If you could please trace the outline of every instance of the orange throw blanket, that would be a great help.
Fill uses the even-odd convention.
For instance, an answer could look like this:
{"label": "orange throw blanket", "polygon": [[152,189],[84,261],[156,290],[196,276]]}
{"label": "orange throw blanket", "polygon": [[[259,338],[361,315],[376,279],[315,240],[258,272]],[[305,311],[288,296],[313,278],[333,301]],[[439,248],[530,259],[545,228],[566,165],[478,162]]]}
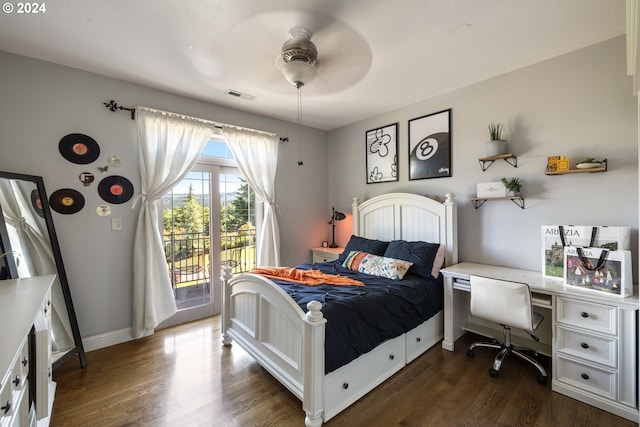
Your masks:
{"label": "orange throw blanket", "polygon": [[345,285],[364,286],[364,283],[343,276],[323,273],[319,270],[300,270],[290,267],[256,267],[249,272],[257,274],[273,279],[304,284],[314,286],[322,284]]}

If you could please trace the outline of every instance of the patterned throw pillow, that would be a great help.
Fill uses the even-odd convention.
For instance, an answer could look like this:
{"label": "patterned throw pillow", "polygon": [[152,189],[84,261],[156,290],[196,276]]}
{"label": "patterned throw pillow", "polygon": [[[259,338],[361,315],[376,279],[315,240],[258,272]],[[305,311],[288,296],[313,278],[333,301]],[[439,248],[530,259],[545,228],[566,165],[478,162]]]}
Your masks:
{"label": "patterned throw pillow", "polygon": [[401,280],[412,265],[412,262],[406,261],[375,255],[360,251],[350,251],[342,265],[352,270],[376,276],[397,280]]}

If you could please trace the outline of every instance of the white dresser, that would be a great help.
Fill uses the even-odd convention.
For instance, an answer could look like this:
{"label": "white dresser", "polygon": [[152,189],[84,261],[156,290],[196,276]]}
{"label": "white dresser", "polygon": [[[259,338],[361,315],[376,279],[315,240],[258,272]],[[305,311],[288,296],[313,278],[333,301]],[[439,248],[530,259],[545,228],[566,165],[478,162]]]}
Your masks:
{"label": "white dresser", "polygon": [[638,305],[627,306],[614,301],[608,303],[601,301],[593,301],[583,297],[556,296],[555,323],[556,340],[553,357],[553,390],[633,420],[637,419],[638,405],[636,390],[637,360],[636,317]]}
{"label": "white dresser", "polygon": [[0,281],[0,427],[48,426],[55,392],[55,384],[51,379],[50,308],[50,291],[55,275],[30,278],[6,280]]}

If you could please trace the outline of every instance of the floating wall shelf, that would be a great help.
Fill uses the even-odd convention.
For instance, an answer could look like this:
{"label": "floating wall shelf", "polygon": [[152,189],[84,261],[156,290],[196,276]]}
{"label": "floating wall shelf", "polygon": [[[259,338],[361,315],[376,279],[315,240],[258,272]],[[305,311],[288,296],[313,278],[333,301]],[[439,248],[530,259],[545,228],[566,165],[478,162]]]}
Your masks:
{"label": "floating wall shelf", "polygon": [[555,171],[551,172],[546,169],[546,175],[561,175],[568,174],[585,173],[589,173],[606,172],[608,169],[607,159],[605,159],[600,162],[603,166],[599,167],[582,169],[572,169],[561,171]]}
{"label": "floating wall shelf", "polygon": [[506,197],[481,198],[476,197],[470,199],[476,210],[487,201],[498,200],[510,200],[520,207],[521,209],[525,209],[525,201],[523,197],[519,196],[510,196]]}
{"label": "floating wall shelf", "polygon": [[511,165],[517,169],[517,157],[512,154],[504,154],[502,155],[485,157],[483,158],[479,158],[478,160],[480,164],[482,171],[486,171],[494,162],[496,160],[503,160]]}

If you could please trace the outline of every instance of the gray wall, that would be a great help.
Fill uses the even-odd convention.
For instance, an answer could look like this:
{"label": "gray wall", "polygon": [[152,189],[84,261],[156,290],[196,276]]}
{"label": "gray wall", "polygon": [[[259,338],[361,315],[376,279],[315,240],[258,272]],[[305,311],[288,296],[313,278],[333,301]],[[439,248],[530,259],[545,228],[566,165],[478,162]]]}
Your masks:
{"label": "gray wall", "polygon": [[[404,191],[441,196],[450,191],[459,199],[459,260],[494,264],[536,270],[541,268],[540,224],[601,224],[633,227],[632,248],[637,254],[638,192],[637,105],[633,95],[631,78],[626,76],[625,38],[620,37],[558,57],[339,129],[329,132],[329,198],[336,208],[348,209],[353,196],[368,197],[392,191]],[[452,177],[408,181],[408,120],[448,108],[452,108]],[[391,183],[365,184],[365,132],[370,129],[399,121],[399,143],[400,181]],[[468,199],[476,196],[476,184],[513,176],[522,178],[526,209],[522,210],[510,201],[489,201],[476,210]],[[502,161],[495,163],[483,173],[477,159],[485,156],[485,141],[489,140],[487,125],[492,122],[504,122],[511,152],[517,156],[518,167],[514,168]],[[545,176],[547,156],[564,155],[576,162],[590,156],[610,160],[607,173]],[[340,244],[348,240],[348,230],[341,229]]]}
{"label": "gray wall", "polygon": [[[309,248],[326,238],[330,211],[328,205],[326,132],[307,128],[302,128],[304,166],[298,167],[297,125],[213,105],[133,84],[0,51],[0,170],[43,176],[48,195],[61,188],[73,188],[81,192],[86,200],[86,207],[78,214],[64,215],[52,212],[65,263],[82,336],[87,337],[127,328],[131,326],[132,294],[132,246],[135,221],[138,209],[132,209],[132,201],[119,205],[112,205],[112,217],[103,218],[96,214],[96,206],[104,203],[97,193],[97,182],[103,176],[96,167],[106,165],[110,155],[121,156],[123,166],[107,172],[128,177],[139,192],[139,175],[135,123],[126,112],[110,112],[101,104],[112,99],[125,106],[141,105],[277,133],[290,138],[290,142],[280,145],[276,187],[282,232],[282,261],[288,265],[310,261]],[[58,141],[68,133],[85,133],[100,143],[101,153],[97,161],[88,165],[76,165],[65,160],[58,152]],[[84,188],[77,178],[82,171],[91,171],[97,176],[94,185]],[[111,220],[114,216],[122,219],[123,231],[111,231]],[[295,91],[292,87],[292,108],[295,112]]]}

